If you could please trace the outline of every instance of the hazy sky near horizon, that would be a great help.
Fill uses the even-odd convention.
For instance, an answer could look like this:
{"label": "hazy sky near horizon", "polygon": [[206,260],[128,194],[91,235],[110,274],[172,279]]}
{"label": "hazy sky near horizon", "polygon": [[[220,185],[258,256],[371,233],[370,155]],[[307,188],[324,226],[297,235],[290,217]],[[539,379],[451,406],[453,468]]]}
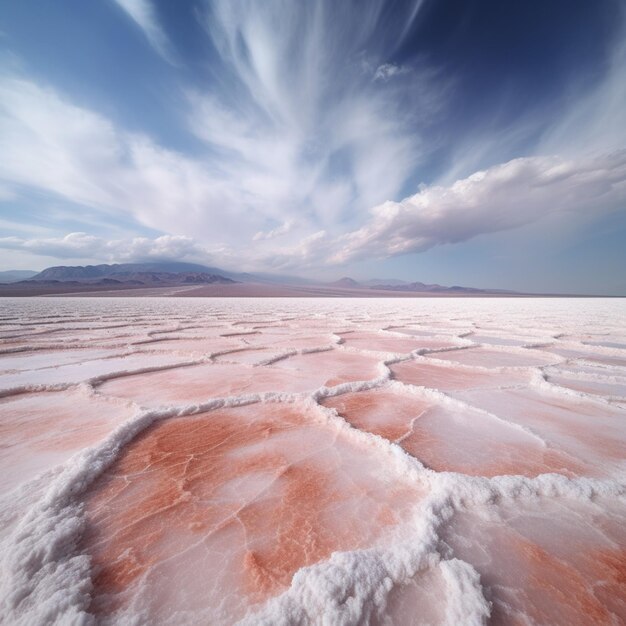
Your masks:
{"label": "hazy sky near horizon", "polygon": [[198,262],[234,270],[296,274],[324,278],[390,278],[536,291],[626,294],[626,9],[622,0],[546,0],[542,2],[503,2],[499,0],[146,0],[23,0],[0,5],[0,269],[41,269],[50,265],[171,259]]}

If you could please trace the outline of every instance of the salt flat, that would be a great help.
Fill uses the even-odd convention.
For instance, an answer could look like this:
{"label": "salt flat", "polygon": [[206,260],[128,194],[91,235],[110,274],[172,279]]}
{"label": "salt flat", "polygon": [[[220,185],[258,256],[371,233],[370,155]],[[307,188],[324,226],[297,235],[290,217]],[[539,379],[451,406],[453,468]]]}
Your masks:
{"label": "salt flat", "polygon": [[626,305],[623,299],[288,299],[45,298],[2,300],[0,319],[0,618],[6,624],[232,624],[623,624],[626,620]]}

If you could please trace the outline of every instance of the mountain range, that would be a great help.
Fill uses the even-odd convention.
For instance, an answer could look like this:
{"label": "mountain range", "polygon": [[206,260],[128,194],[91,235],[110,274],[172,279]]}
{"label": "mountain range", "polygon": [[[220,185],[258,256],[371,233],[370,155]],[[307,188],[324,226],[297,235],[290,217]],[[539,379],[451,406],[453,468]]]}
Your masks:
{"label": "mountain range", "polygon": [[153,263],[142,263],[108,264],[81,266],[56,266],[48,268],[30,277],[28,281],[90,281],[105,278],[117,277],[121,281],[127,279],[136,280],[139,275],[145,276],[149,280],[153,276],[179,277],[189,275],[203,275],[214,276],[232,281],[228,276],[224,276],[221,270],[196,264],[175,262],[157,262]]}
{"label": "mountain range", "polygon": [[99,265],[91,266],[57,266],[48,268],[22,282],[27,284],[40,283],[60,283],[75,282],[80,284],[95,285],[143,286],[147,287],[192,284],[211,284],[215,283],[226,284],[237,282],[235,280],[217,273],[214,269],[195,264],[162,262],[158,263]]}
{"label": "mountain range", "polygon": [[513,294],[517,292],[503,290],[491,289],[482,289],[458,286],[453,286],[449,287],[436,284],[427,284],[420,282],[411,282],[394,279],[373,279],[361,282],[349,277],[344,277],[329,284],[329,286],[347,289],[369,289],[379,291],[390,291],[422,293],[479,294]]}
{"label": "mountain range", "polygon": [[[5,295],[34,295],[38,293],[73,292],[187,286],[233,285],[237,283],[249,286],[256,285],[256,290],[237,290],[237,295],[309,295],[314,296],[327,295],[342,296],[409,295],[413,294],[436,295],[516,295],[512,291],[432,284],[404,281],[396,279],[374,279],[359,281],[346,276],[336,281],[324,283],[295,276],[276,275],[259,273],[239,273],[198,264],[169,261],[158,262],[110,264],[79,266],[56,266],[47,268],[38,273],[19,270],[0,273],[0,281],[6,283],[0,292]],[[228,295],[223,289],[214,295]]]}

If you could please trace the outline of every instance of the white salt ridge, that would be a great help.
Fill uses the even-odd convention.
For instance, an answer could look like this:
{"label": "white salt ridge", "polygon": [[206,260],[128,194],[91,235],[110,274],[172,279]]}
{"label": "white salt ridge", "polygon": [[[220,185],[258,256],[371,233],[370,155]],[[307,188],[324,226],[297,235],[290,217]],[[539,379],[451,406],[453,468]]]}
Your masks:
{"label": "white salt ridge", "polygon": [[[316,413],[325,425],[380,457],[381,471],[428,489],[428,498],[416,505],[412,519],[395,529],[393,542],[367,549],[334,553],[329,559],[297,571],[288,590],[252,610],[242,623],[290,624],[311,623],[328,624],[393,623],[393,609],[405,589],[418,589],[420,576],[425,576],[425,594],[433,592],[444,608],[441,624],[486,624],[492,609],[475,566],[440,549],[440,530],[458,514],[495,503],[535,502],[540,508],[542,502],[558,498],[585,503],[607,498],[617,507],[626,507],[626,488],[621,478],[570,478],[557,474],[543,474],[533,479],[519,476],[475,477],[429,470],[395,443],[352,427],[333,410],[323,408]],[[379,353],[378,376],[368,380],[343,383],[302,394],[269,393],[240,395],[181,406],[140,411],[99,444],[75,455],[61,467],[21,486],[0,500],[0,555],[3,575],[0,581],[0,614],[6,624],[54,623],[92,624],[96,618],[88,613],[92,586],[89,557],[76,552],[85,523],[81,498],[94,480],[120,456],[134,437],[156,421],[191,415],[223,407],[254,403],[307,401],[316,404],[322,398],[383,387],[402,393],[413,393],[460,413],[470,409],[545,448],[546,440],[528,427],[506,419],[505,414],[490,412],[437,390],[392,381],[388,364],[414,359],[424,363],[435,357],[420,356],[419,349],[410,356],[399,353]],[[88,371],[78,376],[67,365],[55,369],[52,381],[29,372],[30,381],[4,389],[5,394],[55,388],[68,388],[82,382],[89,387],[109,379],[195,364],[203,361],[177,362],[173,360],[155,367],[140,367],[137,359],[135,369]],[[531,387],[542,393],[604,405],[612,399],[566,389],[545,379],[550,376],[536,366],[505,366],[493,368],[454,364],[455,368],[470,371],[529,371]],[[455,305],[461,322],[465,316],[498,315],[493,309],[523,321],[530,303],[516,301],[509,310],[502,301],[452,303],[448,298],[445,302],[419,302],[421,314],[426,307],[439,316]],[[238,304],[257,311],[263,323],[271,323],[266,314],[276,306],[308,312],[318,306],[322,325],[329,328],[353,308],[353,302],[280,303],[258,300]],[[380,310],[381,324],[399,309],[410,310],[414,303],[378,301],[367,306]],[[149,300],[155,319],[181,305]],[[14,309],[25,316],[41,303],[9,301],[8,314]],[[170,623],[185,624],[211,620],[211,615],[181,615]],[[546,317],[567,315],[552,301],[542,301]],[[145,623],[140,612],[128,614],[119,623]],[[524,348],[488,345],[511,354],[525,355]],[[85,300],[78,309],[98,310],[102,303]],[[220,305],[214,301],[209,304],[196,303],[190,306],[219,310]],[[280,359],[317,350],[286,351]],[[53,301],[61,309],[81,301]],[[352,352],[350,348],[326,346],[319,349]],[[139,304],[111,303],[129,311]],[[596,316],[589,300],[581,303],[591,308],[590,320]],[[622,379],[613,369],[603,366],[615,378]],[[277,361],[258,362],[261,368]],[[566,326],[558,319],[554,327]],[[556,354],[555,366],[563,360]],[[622,304],[610,301],[617,310]],[[447,322],[450,331],[456,324]]]}

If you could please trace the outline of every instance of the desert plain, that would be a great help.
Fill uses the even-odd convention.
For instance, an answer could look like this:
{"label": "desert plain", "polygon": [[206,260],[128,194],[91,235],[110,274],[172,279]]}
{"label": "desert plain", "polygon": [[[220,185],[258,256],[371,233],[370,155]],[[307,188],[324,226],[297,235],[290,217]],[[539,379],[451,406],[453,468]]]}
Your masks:
{"label": "desert plain", "polygon": [[623,624],[626,620],[626,303],[623,299],[544,299],[106,298],[57,298],[4,298],[0,318],[0,615],[6,624],[534,624]]}

